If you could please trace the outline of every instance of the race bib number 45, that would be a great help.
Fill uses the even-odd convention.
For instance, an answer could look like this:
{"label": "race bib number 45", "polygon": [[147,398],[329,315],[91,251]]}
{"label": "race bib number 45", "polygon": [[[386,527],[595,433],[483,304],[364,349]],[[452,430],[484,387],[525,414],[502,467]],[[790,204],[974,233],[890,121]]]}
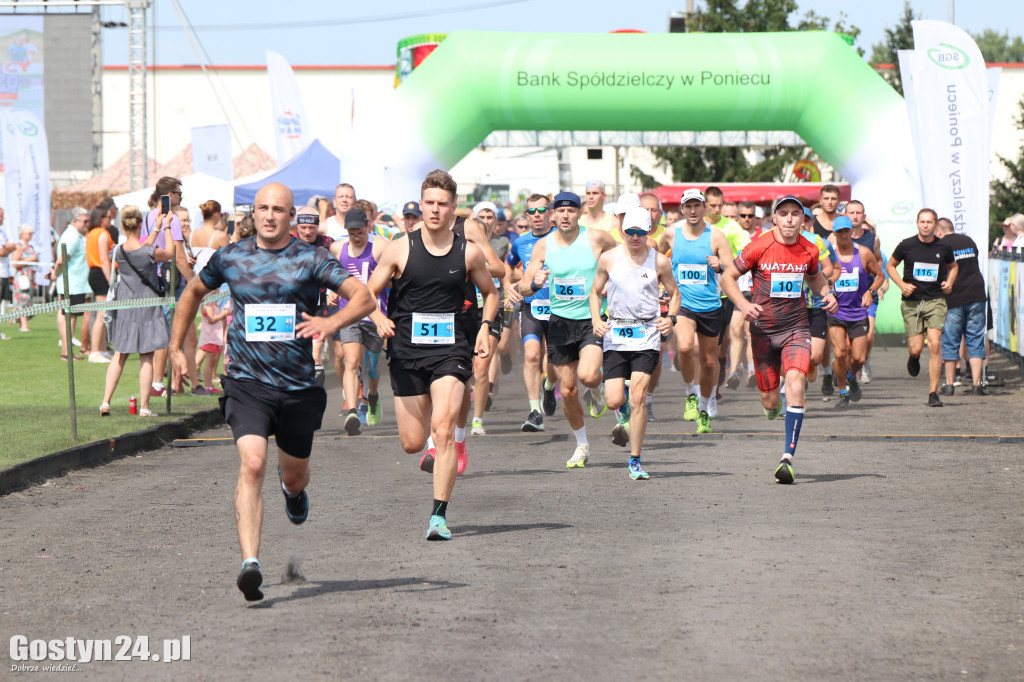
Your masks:
{"label": "race bib number 45", "polygon": [[578,301],[587,299],[587,290],[585,277],[574,277],[572,278],[554,278],[551,290],[555,297],[561,300],[572,301]]}
{"label": "race bib number 45", "polygon": [[411,343],[422,345],[449,345],[455,343],[454,324],[454,313],[448,313],[432,314],[412,313],[412,322]]}
{"label": "race bib number 45", "polygon": [[803,273],[781,273],[775,272],[771,274],[770,287],[770,297],[792,299],[800,297],[804,275]]}
{"label": "race bib number 45", "polygon": [[855,267],[853,272],[844,272],[835,283],[835,290],[838,292],[856,292],[859,287],[860,278],[859,267]]}
{"label": "race bib number 45", "polygon": [[913,266],[913,275],[914,279],[920,282],[935,282],[938,280],[939,268],[938,264],[925,263],[915,262]]}
{"label": "race bib number 45", "polygon": [[246,304],[245,309],[245,338],[247,342],[293,341],[295,337],[295,326],[296,308],[295,304]]}

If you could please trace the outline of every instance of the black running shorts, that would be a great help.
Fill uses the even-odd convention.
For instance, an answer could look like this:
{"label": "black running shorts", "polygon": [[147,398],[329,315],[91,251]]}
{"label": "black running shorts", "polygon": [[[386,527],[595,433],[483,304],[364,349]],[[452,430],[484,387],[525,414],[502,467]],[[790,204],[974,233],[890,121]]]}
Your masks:
{"label": "black running shorts", "polygon": [[472,375],[472,357],[462,357],[447,355],[442,355],[435,357],[402,360],[394,357],[389,358],[389,372],[394,397],[408,397],[430,394],[430,384],[445,376],[454,376],[464,383],[468,381]]}
{"label": "black running shorts", "polygon": [[660,350],[647,350],[629,351],[605,350],[603,364],[605,380],[614,379],[629,379],[632,373],[636,372],[651,375],[657,365],[660,358]]}
{"label": "black running shorts", "polygon": [[281,391],[256,381],[233,379],[222,377],[223,395],[220,399],[221,410],[232,431],[235,440],[247,435],[255,435],[266,438],[274,434],[278,448],[289,455],[302,459],[310,457],[314,433],[321,428],[322,417],[326,407],[327,397],[325,389],[319,384],[299,390]]}

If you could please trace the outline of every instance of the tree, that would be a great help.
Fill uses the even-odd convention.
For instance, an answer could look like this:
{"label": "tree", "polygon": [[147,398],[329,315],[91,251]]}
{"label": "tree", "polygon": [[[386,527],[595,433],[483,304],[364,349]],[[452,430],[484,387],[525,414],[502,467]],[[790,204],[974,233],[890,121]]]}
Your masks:
{"label": "tree", "polygon": [[[990,214],[990,243],[1002,233],[1002,229],[997,222],[1013,214],[1021,212],[1024,207],[1024,146],[1022,146],[1016,161],[1008,159],[1000,155],[999,160],[1007,171],[1008,177],[1004,180],[996,180],[991,183]],[[1024,129],[1024,98],[1019,102],[1020,110],[1020,116],[1015,122],[1020,129]]]}
{"label": "tree", "polygon": [[[671,166],[672,176],[677,181],[716,182],[768,182],[780,179],[791,164],[806,155],[806,149],[777,147],[763,150],[764,159],[753,165],[747,160],[747,148],[731,147],[654,147],[651,151],[660,161]],[[706,0],[690,20],[688,30],[709,33],[732,32],[781,32],[799,30],[831,30],[842,34],[852,46],[861,32],[856,26],[848,25],[845,14],[841,13],[835,22],[809,11],[793,23],[791,18],[798,8],[796,0],[748,0],[741,7],[738,0]],[[633,177],[643,183],[644,178],[633,172]],[[863,55],[863,50],[856,48],[859,54]]]}
{"label": "tree", "polygon": [[913,14],[909,0],[905,0],[903,13],[896,26],[884,29],[885,37],[883,42],[872,46],[871,63],[876,64],[885,63],[893,65],[892,70],[881,74],[884,79],[901,95],[903,95],[902,82],[898,66],[898,50],[910,50],[914,49],[912,22],[922,17]]}
{"label": "tree", "polygon": [[985,29],[982,33],[972,36],[987,62],[1005,63],[1010,62],[1024,62],[1024,41],[1019,35],[1011,39],[1007,30],[1002,33],[992,29]]}

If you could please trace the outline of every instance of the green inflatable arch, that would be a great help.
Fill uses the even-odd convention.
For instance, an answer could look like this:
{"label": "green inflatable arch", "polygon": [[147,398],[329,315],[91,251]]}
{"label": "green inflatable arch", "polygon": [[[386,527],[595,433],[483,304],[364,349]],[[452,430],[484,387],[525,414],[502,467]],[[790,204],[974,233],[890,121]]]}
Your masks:
{"label": "green inflatable arch", "polygon": [[[918,191],[908,171],[914,162],[904,100],[837,35],[826,32],[715,34],[530,34],[466,32],[452,34],[397,89],[361,149],[349,154],[368,173],[356,175],[381,196],[399,202],[417,194],[422,175],[437,167],[450,168],[494,130],[611,130],[650,131],[793,130],[852,182],[854,195],[864,202],[888,248],[913,231],[914,211],[919,205]],[[879,328],[888,333],[902,330],[896,296],[888,296],[879,313]]]}

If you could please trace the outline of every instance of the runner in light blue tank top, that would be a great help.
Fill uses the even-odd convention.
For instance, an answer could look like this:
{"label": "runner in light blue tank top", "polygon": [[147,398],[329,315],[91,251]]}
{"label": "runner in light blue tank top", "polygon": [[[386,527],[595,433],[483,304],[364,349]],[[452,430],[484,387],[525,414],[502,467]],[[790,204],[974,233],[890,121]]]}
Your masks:
{"label": "runner in light blue tank top", "polygon": [[695,240],[686,239],[682,226],[676,226],[672,253],[672,261],[673,275],[679,287],[682,306],[694,312],[709,312],[721,308],[721,301],[715,274],[707,262],[707,257],[712,255],[711,240],[712,228],[706,227],[701,235]]}
{"label": "runner in light blue tank top", "polygon": [[551,313],[565,319],[582,320],[590,320],[588,298],[597,266],[587,233],[587,228],[580,226],[577,239],[568,247],[560,246],[555,239],[546,240],[547,250],[545,262],[551,273],[549,277],[551,301]]}

